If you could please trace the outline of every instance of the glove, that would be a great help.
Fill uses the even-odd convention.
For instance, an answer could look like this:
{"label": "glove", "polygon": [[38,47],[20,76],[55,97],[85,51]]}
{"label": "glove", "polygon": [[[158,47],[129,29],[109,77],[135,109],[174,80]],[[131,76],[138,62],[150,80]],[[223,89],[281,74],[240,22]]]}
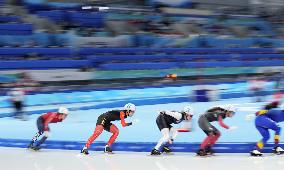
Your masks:
{"label": "glove", "polygon": [[173,144],[174,139],[170,139],[168,142],[170,145]]}
{"label": "glove", "polygon": [[140,122],[140,120],[138,119],[134,119],[132,122],[132,124],[136,124]]}
{"label": "glove", "polygon": [[44,131],[43,135],[46,137],[49,137],[50,134],[49,131]]}
{"label": "glove", "polygon": [[239,128],[236,126],[231,126],[230,125],[229,130],[235,130]]}
{"label": "glove", "polygon": [[256,116],[253,114],[248,114],[249,115],[246,115],[245,119],[246,121],[250,121]]}

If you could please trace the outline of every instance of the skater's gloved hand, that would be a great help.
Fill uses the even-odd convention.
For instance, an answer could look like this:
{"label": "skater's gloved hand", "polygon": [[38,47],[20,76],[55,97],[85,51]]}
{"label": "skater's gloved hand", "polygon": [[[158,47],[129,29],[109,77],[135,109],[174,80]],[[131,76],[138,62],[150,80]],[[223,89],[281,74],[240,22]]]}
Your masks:
{"label": "skater's gloved hand", "polygon": [[251,121],[255,116],[255,114],[248,114],[247,116],[246,114],[245,120],[247,121]]}
{"label": "skater's gloved hand", "polygon": [[229,130],[235,130],[239,128],[236,126],[231,126],[230,125]]}
{"label": "skater's gloved hand", "polygon": [[49,131],[44,131],[44,133],[43,133],[45,137],[49,137],[50,135]]}
{"label": "skater's gloved hand", "polygon": [[136,118],[136,119],[133,120],[132,123],[134,125],[140,122],[140,120]]}

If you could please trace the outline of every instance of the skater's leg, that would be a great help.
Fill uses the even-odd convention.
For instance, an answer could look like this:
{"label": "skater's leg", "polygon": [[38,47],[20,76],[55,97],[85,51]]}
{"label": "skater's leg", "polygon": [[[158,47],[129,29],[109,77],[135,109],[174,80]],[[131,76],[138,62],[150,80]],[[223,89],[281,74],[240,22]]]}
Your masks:
{"label": "skater's leg", "polygon": [[200,146],[200,148],[197,152],[197,155],[201,156],[205,156],[206,154],[205,148],[209,146],[211,141],[214,141],[214,129],[217,129],[213,126],[212,126],[205,116],[200,116],[198,120],[198,124],[201,129],[202,129],[207,136],[203,141]]}
{"label": "skater's leg", "polygon": [[264,146],[267,142],[269,140],[270,136],[269,132],[267,128],[256,126],[258,127],[256,127],[258,131],[259,131],[263,138],[258,142],[256,144],[254,148],[250,153],[251,156],[261,156],[263,155],[260,151]]}
{"label": "skater's leg", "polygon": [[161,130],[162,136],[155,147],[156,150],[160,150],[160,147],[164,144],[170,140],[169,129],[170,128],[165,128]]}
{"label": "skater's leg", "polygon": [[178,135],[178,131],[173,127],[171,127],[170,130],[170,137],[172,140],[176,139],[177,135]]}
{"label": "skater's leg", "polygon": [[212,140],[210,142],[210,146],[211,148],[214,144],[215,146],[215,144],[220,137],[221,135],[221,134],[218,130],[218,132],[214,134]]}
{"label": "skater's leg", "polygon": [[211,141],[215,140],[214,139],[214,137],[213,133],[212,133],[208,135],[203,141],[200,146],[200,149],[204,150],[206,146],[209,146]]}
{"label": "skater's leg", "polygon": [[220,132],[217,128],[210,124],[209,127],[204,130],[204,131],[207,135],[207,136],[201,144],[200,149],[202,149],[202,150],[209,146],[210,147],[214,145],[220,136]]}
{"label": "skater's leg", "polygon": [[93,133],[87,141],[85,145],[86,148],[89,148],[90,146],[97,137],[103,132],[104,128],[102,125],[97,125]]}
{"label": "skater's leg", "polygon": [[268,128],[273,130],[274,132],[275,130],[274,142],[276,146],[278,146],[280,138],[281,127],[275,122],[271,120],[271,121],[267,127]]}
{"label": "skater's leg", "polygon": [[110,147],[114,142],[119,134],[119,130],[113,123],[110,127],[110,131],[112,134],[112,135],[107,143],[108,146]]}
{"label": "skater's leg", "polygon": [[277,123],[270,119],[269,118],[269,123],[267,123],[267,127],[270,129],[274,130],[275,132],[274,141],[275,145],[273,149],[273,152],[276,154],[284,154],[284,152],[283,147],[282,149],[279,145],[280,136],[281,128]]}
{"label": "skater's leg", "polygon": [[32,139],[31,143],[33,144],[33,143],[37,141],[38,137],[39,137],[44,133],[40,132],[37,132]]}
{"label": "skater's leg", "polygon": [[169,131],[170,136],[168,141],[164,144],[162,151],[162,152],[166,153],[170,153],[171,151],[170,147],[169,147],[173,142],[175,138],[176,138],[178,134],[177,130],[173,127],[171,127]]}
{"label": "skater's leg", "polygon": [[259,150],[262,149],[267,142],[269,140],[270,136],[269,132],[267,128],[259,127],[258,125],[257,130],[259,131],[263,138],[258,142],[257,143],[255,149]]}
{"label": "skater's leg", "polygon": [[263,115],[259,116],[255,119],[255,125],[257,129],[262,136],[263,137],[256,145],[255,149],[260,150],[258,149],[262,149],[269,139],[270,138],[269,129],[273,129],[279,132],[281,132],[280,131],[279,127],[275,126],[275,122],[273,121],[269,118]]}
{"label": "skater's leg", "polygon": [[40,116],[37,120],[37,125],[38,131],[34,136],[32,139],[32,140],[28,147],[34,146],[33,145],[36,140],[37,142],[38,137],[39,137],[43,134],[44,130],[44,122],[42,118]]}
{"label": "skater's leg", "polygon": [[48,137],[47,136],[44,136],[36,143],[35,147],[37,148],[41,147],[39,146],[44,143]]}
{"label": "skater's leg", "polygon": [[104,149],[104,152],[107,153],[112,153],[111,146],[114,142],[118,136],[119,134],[119,130],[115,125],[111,124],[110,124],[104,129],[106,130],[111,133],[112,133],[112,135],[106,145]]}

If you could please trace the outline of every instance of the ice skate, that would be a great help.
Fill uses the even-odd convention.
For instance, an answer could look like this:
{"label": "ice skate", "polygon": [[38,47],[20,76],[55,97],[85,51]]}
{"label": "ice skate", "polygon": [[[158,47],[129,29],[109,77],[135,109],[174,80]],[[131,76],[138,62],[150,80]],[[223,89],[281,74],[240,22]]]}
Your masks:
{"label": "ice skate", "polygon": [[33,146],[29,148],[30,150],[34,151],[38,151],[42,148],[38,146]]}
{"label": "ice skate", "polygon": [[33,147],[33,143],[30,143],[27,147],[27,149],[31,149]]}
{"label": "ice skate", "polygon": [[162,152],[168,154],[172,153],[172,151],[168,146],[164,146],[162,150]]}
{"label": "ice skate", "polygon": [[104,149],[104,153],[113,154],[112,150],[111,149],[107,144]]}
{"label": "ice skate", "polygon": [[255,149],[256,150],[251,151],[250,154],[252,156],[263,156],[263,154],[259,151]]}
{"label": "ice skate", "polygon": [[150,155],[161,155],[161,153],[156,149],[154,149],[152,150]]}
{"label": "ice skate", "polygon": [[199,149],[196,154],[198,155],[196,156],[203,156],[201,157],[206,156],[207,156],[207,155],[204,149]]}
{"label": "ice skate", "polygon": [[210,147],[206,147],[205,150],[206,154],[209,155],[214,155],[215,153],[215,151]]}
{"label": "ice skate", "polygon": [[81,151],[80,153],[86,155],[90,154],[89,153],[88,150],[89,149],[84,147]]}
{"label": "ice skate", "polygon": [[272,149],[274,154],[275,154],[279,155],[284,154],[284,150],[279,146],[277,146]]}

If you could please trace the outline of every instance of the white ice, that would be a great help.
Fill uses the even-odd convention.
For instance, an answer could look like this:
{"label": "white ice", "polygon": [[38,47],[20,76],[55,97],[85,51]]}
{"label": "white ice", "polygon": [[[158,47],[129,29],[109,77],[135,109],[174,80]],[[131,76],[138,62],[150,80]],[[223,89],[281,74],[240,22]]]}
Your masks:
{"label": "white ice", "polygon": [[268,154],[263,157],[251,157],[247,154],[218,154],[215,156],[203,158],[195,156],[193,153],[174,153],[173,155],[153,156],[149,156],[148,153],[138,152],[117,152],[111,155],[100,152],[92,152],[87,156],[78,154],[80,151],[60,150],[42,150],[38,152],[33,152],[25,149],[15,148],[0,148],[0,159],[1,163],[0,168],[2,170],[269,170],[283,169],[284,161],[284,156],[280,156]]}

